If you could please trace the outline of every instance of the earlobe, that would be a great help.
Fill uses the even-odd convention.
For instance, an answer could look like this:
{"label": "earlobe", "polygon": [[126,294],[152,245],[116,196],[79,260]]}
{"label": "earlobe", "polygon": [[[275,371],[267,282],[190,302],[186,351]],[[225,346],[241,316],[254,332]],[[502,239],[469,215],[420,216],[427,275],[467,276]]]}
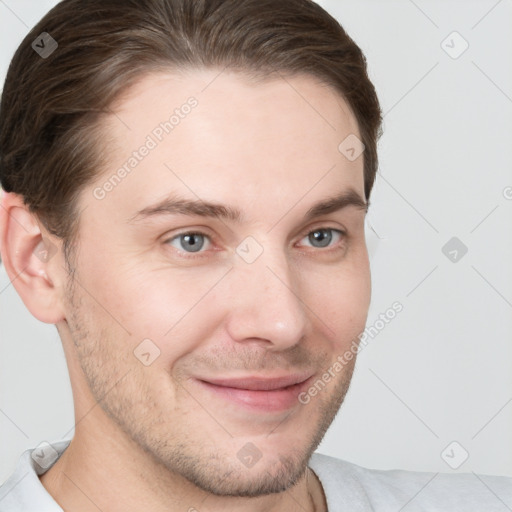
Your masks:
{"label": "earlobe", "polygon": [[23,203],[23,198],[17,194],[4,192],[0,209],[0,248],[2,252],[2,262],[5,267],[10,280],[26,306],[33,315],[41,321],[55,324],[63,319],[58,283],[54,282],[60,269],[57,262],[59,256],[57,246],[43,233],[36,218]]}

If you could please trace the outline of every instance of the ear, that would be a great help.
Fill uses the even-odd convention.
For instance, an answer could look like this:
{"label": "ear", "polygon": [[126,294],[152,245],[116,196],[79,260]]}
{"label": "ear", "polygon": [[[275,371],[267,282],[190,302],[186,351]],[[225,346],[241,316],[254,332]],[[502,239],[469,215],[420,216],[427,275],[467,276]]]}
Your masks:
{"label": "ear", "polygon": [[64,319],[61,297],[66,272],[63,264],[59,263],[61,257],[60,244],[51,241],[49,236],[36,218],[23,203],[23,197],[17,194],[3,192],[0,201],[0,250],[2,262],[7,272],[9,279],[30,312],[39,320],[46,323],[56,324]]}

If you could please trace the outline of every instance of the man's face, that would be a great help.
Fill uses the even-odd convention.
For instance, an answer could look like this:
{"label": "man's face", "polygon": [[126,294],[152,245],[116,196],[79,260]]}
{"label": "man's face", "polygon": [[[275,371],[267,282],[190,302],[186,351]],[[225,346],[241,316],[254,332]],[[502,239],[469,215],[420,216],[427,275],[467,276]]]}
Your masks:
{"label": "man's face", "polygon": [[[364,198],[363,155],[351,162],[337,148],[351,134],[359,136],[358,126],[346,103],[331,89],[304,75],[254,85],[233,72],[196,71],[181,75],[161,74],[144,77],[117,105],[103,128],[110,139],[110,169],[80,195],[81,223],[75,281],[63,303],[67,320],[59,325],[68,356],[80,363],[70,366],[77,420],[86,415],[92,395],[105,413],[96,416],[101,431],[115,437],[117,447],[140,447],[153,464],[161,465],[213,494],[251,496],[284,490],[297,481],[338,410],[348,388],[355,360],[344,363],[308,403],[298,399],[298,392],[307,392],[351,345],[365,325],[370,297],[370,273],[364,233],[365,209],[351,205],[312,217],[307,214],[314,205],[350,191]],[[240,219],[174,212],[145,216],[136,213],[171,196],[175,199],[219,203],[240,211]],[[265,379],[294,374],[309,382],[289,391],[239,391],[205,384],[207,380],[261,377]],[[168,120],[176,108],[179,120],[167,134],[160,124]],[[110,185],[104,185],[136,152],[135,160]],[[191,96],[197,102],[190,108],[181,108]]]}

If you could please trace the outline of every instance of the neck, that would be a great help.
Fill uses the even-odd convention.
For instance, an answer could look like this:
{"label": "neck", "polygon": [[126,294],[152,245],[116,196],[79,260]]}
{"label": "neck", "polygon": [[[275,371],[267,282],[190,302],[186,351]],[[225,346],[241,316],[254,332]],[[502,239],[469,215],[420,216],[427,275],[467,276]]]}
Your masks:
{"label": "neck", "polygon": [[327,510],[321,483],[309,467],[297,484],[281,493],[251,498],[213,495],[198,488],[179,474],[173,473],[154,461],[139,447],[118,432],[116,436],[106,434],[105,429],[95,430],[91,424],[92,411],[81,424],[69,446],[52,468],[40,477],[41,483],[62,509],[80,512],[95,512],[99,509],[105,512],[133,512],[150,507],[153,512],[170,512],[188,510],[201,510],[201,505],[206,502],[209,511],[280,512],[296,511],[299,503],[301,509],[313,512],[323,512]]}

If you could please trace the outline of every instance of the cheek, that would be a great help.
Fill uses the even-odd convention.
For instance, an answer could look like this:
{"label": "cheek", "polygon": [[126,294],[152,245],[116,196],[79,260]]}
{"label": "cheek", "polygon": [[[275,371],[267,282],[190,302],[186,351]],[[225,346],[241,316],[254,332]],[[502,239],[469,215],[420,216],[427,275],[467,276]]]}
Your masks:
{"label": "cheek", "polygon": [[104,318],[121,336],[132,352],[140,344],[148,349],[152,356],[156,355],[154,366],[170,368],[173,361],[192,351],[212,334],[212,326],[217,320],[216,314],[215,295],[212,291],[215,285],[225,273],[225,269],[210,269],[202,272],[171,269],[154,269],[144,272],[140,266],[136,269],[122,269],[107,276],[97,277],[94,285],[101,288],[99,295],[104,306],[112,314]]}
{"label": "cheek", "polygon": [[323,269],[321,275],[317,273],[314,278],[309,279],[306,274],[304,285],[304,301],[318,317],[318,329],[322,329],[326,338],[336,345],[344,346],[348,344],[363,331],[366,323],[371,297],[371,283],[369,265],[367,260],[362,253],[355,262],[350,264],[335,266]]}

